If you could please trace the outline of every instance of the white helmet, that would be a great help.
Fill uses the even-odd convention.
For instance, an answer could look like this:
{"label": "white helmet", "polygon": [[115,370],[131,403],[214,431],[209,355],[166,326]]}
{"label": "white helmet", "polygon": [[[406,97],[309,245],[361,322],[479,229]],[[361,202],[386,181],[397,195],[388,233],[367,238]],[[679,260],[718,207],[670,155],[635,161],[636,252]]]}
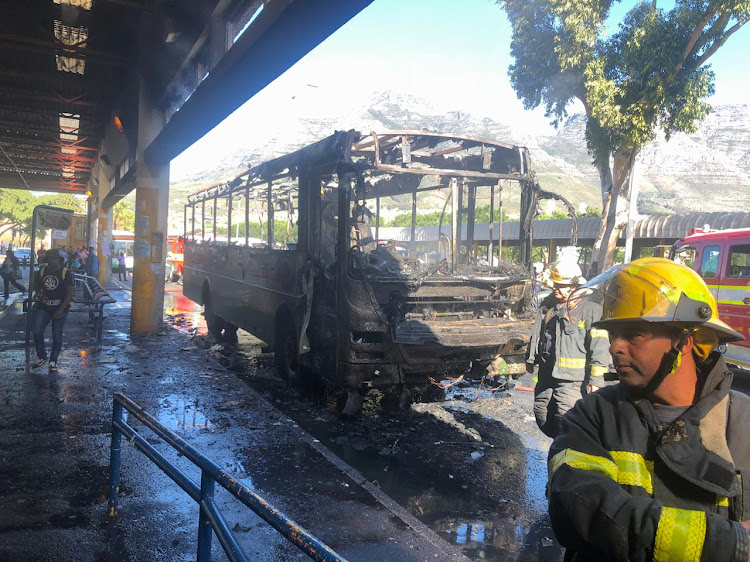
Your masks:
{"label": "white helmet", "polygon": [[577,262],[571,259],[560,259],[550,266],[549,274],[545,278],[546,285],[552,288],[559,285],[573,285],[577,286],[586,282],[582,275],[581,269]]}

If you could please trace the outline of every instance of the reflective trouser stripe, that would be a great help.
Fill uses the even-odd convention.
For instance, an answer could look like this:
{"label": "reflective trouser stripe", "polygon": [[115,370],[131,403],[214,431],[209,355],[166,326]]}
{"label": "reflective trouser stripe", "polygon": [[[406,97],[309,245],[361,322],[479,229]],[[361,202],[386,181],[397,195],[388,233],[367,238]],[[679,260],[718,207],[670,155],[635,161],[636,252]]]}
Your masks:
{"label": "reflective trouser stripe", "polygon": [[564,464],[574,468],[602,473],[621,485],[638,486],[644,488],[648,494],[653,494],[653,487],[651,474],[653,470],[653,462],[645,460],[640,454],[624,451],[610,451],[609,454],[613,457],[614,462],[604,457],[586,454],[570,449],[566,449],[556,454],[549,462],[549,477],[551,478],[560,466]]}
{"label": "reflective trouser stripe", "polygon": [[602,377],[607,371],[607,367],[601,366],[592,365],[591,368],[591,375],[595,377]]}
{"label": "reflective trouser stripe", "polygon": [[581,369],[585,368],[586,361],[585,358],[578,358],[558,357],[558,365],[563,368],[577,369]]}
{"label": "reflective trouser stripe", "polygon": [[[610,454],[614,460],[618,468],[617,482],[622,485],[638,486],[644,488],[648,494],[653,494],[653,488],[651,474],[653,470],[653,462],[644,460],[642,456],[636,453],[621,451],[610,451]],[[651,464],[651,471],[646,465]]]}
{"label": "reflective trouser stripe", "polygon": [[654,561],[659,562],[698,562],[701,557],[706,531],[706,514],[701,511],[686,510],[667,507],[662,506],[654,546]]}

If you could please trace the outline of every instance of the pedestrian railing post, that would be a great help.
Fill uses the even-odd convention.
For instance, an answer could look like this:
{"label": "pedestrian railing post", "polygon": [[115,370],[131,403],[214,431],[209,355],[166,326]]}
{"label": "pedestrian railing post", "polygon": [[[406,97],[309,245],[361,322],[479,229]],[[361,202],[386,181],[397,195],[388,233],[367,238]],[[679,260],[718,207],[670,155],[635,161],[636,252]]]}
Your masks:
{"label": "pedestrian railing post", "polygon": [[214,480],[205,470],[201,470],[201,485],[199,515],[198,542],[197,562],[210,562],[211,558],[211,545],[213,530],[207,508],[205,507],[206,503],[212,501],[214,496]]}
{"label": "pedestrian railing post", "polygon": [[116,425],[122,421],[123,413],[123,406],[114,398],[113,403],[112,432],[110,458],[109,488],[108,501],[108,513],[109,517],[113,517],[117,515],[118,511],[118,498],[120,483],[121,451],[121,433]]}
{"label": "pedestrian railing post", "polygon": [[[215,484],[219,485],[274,528],[293,544],[314,560],[332,562],[345,562],[347,561],[256,493],[188,443],[177,434],[166,428],[125,395],[116,392],[113,398],[113,412],[109,491],[109,514],[112,518],[119,512],[117,503],[120,481],[121,454],[120,449],[122,437],[144,454],[195,501],[199,504],[197,562],[211,562],[212,536],[215,532],[220,545],[231,562],[247,562],[248,558],[234,536],[214,499]],[[201,469],[200,486],[174,465],[128,424],[124,417],[126,411],[136,420],[141,422],[193,464]]]}

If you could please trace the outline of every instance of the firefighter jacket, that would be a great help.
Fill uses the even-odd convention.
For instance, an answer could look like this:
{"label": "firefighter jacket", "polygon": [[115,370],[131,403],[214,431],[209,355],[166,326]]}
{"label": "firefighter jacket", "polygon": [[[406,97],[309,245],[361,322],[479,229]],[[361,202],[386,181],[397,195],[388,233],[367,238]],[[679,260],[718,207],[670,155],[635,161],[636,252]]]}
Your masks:
{"label": "firefighter jacket", "polygon": [[602,311],[600,305],[589,301],[581,301],[569,311],[567,302],[559,305],[552,293],[541,303],[536,319],[527,351],[526,362],[539,365],[539,378],[550,376],[558,380],[581,382],[589,380],[589,376],[596,377],[597,386],[602,386],[603,375],[607,373],[611,360],[607,330],[591,328],[592,324],[601,319]]}
{"label": "firefighter jacket", "polygon": [[714,352],[700,367],[701,380],[705,379],[699,399],[669,424],[662,423],[652,403],[647,400],[634,401],[628,398],[623,384],[604,388],[580,401],[563,418],[559,435],[552,444],[549,455],[549,508],[552,525],[558,540],[567,549],[566,560],[747,561],[750,544],[747,532],[739,522],[750,518],[750,397],[729,390],[733,378],[720,354]]}

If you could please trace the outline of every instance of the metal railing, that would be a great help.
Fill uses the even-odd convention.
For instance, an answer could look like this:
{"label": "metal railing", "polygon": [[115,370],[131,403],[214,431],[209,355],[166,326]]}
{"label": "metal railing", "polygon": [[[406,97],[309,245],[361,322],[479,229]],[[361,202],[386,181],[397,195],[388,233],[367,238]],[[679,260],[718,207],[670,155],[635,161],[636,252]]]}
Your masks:
{"label": "metal railing", "polygon": [[89,316],[94,324],[94,329],[97,335],[97,342],[101,342],[102,336],[104,312],[104,305],[117,302],[115,298],[103,287],[96,277],[90,276],[86,274],[74,272],[74,286],[73,299],[74,303],[82,305],[89,311]]}
{"label": "metal railing", "polygon": [[[113,411],[109,485],[109,517],[118,515],[118,494],[120,485],[121,449],[121,435],[125,436],[132,445],[142,452],[199,504],[199,518],[197,562],[206,562],[210,560],[212,531],[216,533],[218,539],[230,561],[248,561],[247,557],[230,530],[214,499],[214,483],[220,485],[278,531],[304,553],[314,560],[330,562],[347,561],[252,490],[240,483],[237,477],[225,471],[175,433],[166,428],[129,398],[117,392],[113,397]],[[201,480],[199,486],[161,454],[143,437],[127,424],[122,416],[125,409],[201,470]]]}

